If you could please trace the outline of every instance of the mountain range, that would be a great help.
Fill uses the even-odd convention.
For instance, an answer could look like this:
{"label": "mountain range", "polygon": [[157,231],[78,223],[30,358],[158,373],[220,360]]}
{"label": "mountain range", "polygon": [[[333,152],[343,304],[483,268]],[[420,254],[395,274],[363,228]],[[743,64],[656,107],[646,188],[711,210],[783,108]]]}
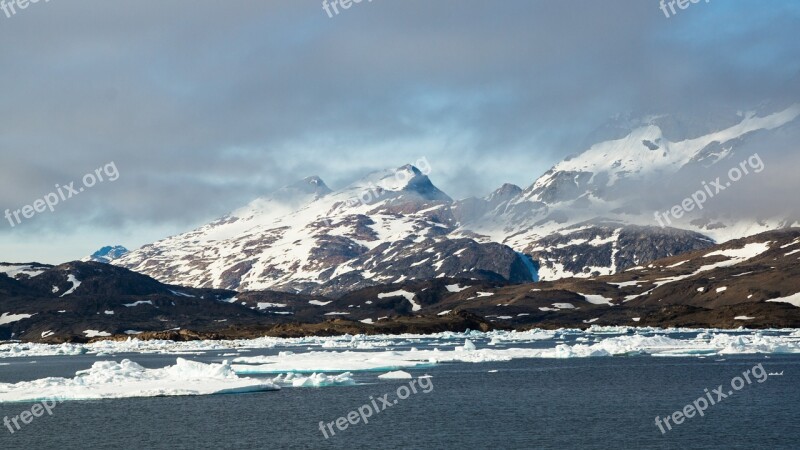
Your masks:
{"label": "mountain range", "polygon": [[594,325],[631,327],[638,326],[668,327],[759,328],[797,327],[800,322],[800,263],[800,228],[768,232],[634,267],[617,274],[588,278],[570,278],[532,283],[444,278],[412,280],[357,289],[337,297],[270,291],[237,291],[174,286],[117,266],[95,262],[72,262],[56,266],[0,264],[0,340],[63,342],[130,338],[183,340],[249,338],[267,335],[289,337],[312,335],[416,333],[475,330],[549,328],[586,328]]}
{"label": "mountain range", "polygon": [[[509,282],[520,282],[611,275],[631,267],[765,231],[798,225],[791,215],[764,217],[726,217],[709,207],[689,212],[662,228],[654,218],[654,212],[667,210],[697,188],[675,189],[676,180],[696,180],[697,185],[714,171],[737,165],[776,134],[800,131],[800,104],[773,112],[741,112],[713,122],[715,128],[687,125],[671,117],[650,117],[604,130],[612,138],[592,145],[588,150],[560,162],[525,189],[507,183],[485,197],[454,200],[434,185],[428,176],[429,167],[404,166],[396,169],[376,172],[334,192],[316,175],[276,191],[201,227],[109,258],[109,262],[151,276],[162,282],[200,288],[279,291],[337,297],[364,287],[446,277]],[[679,195],[664,195],[673,190]]]}

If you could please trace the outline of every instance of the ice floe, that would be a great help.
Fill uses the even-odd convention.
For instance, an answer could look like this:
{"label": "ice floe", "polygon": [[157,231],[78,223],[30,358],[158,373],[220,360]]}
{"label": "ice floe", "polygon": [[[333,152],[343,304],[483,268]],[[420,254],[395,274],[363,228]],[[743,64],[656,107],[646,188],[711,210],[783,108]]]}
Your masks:
{"label": "ice floe", "polygon": [[265,338],[221,341],[200,341],[178,342],[158,340],[140,340],[133,337],[123,341],[101,341],[89,343],[67,343],[58,345],[14,342],[0,344],[0,359],[5,358],[99,354],[174,354],[215,351],[226,352],[254,349],[274,349],[273,354],[261,356],[242,356],[233,360],[232,369],[239,374],[332,373],[363,371],[389,371],[428,366],[450,361],[465,362],[500,361],[521,358],[560,358],[628,355],[687,356],[762,353],[800,353],[800,330],[767,330],[759,331],[704,329],[659,329],[646,327],[604,326],[593,325],[585,331],[576,329],[478,332],[445,332],[428,335],[409,334],[391,335],[348,335],[332,337]]}
{"label": "ice floe", "polygon": [[305,376],[294,373],[289,373],[281,375],[272,379],[272,382],[281,386],[302,387],[318,387],[344,385],[354,385],[355,383],[350,372],[330,376],[323,373],[314,373],[308,376]]}
{"label": "ice floe", "polygon": [[120,362],[112,361],[103,361],[95,362],[90,369],[78,371],[74,378],[61,378],[53,377],[15,383],[0,383],[0,402],[29,402],[55,398],[61,400],[78,400],[141,397],[218,394],[276,390],[281,388],[270,381],[239,377],[227,362],[219,364],[206,364],[178,358],[175,365],[157,369],[147,369],[136,363],[126,359]]}
{"label": "ice floe", "polygon": [[410,373],[401,370],[399,371],[393,371],[382,374],[377,377],[380,379],[411,379],[414,377]]}

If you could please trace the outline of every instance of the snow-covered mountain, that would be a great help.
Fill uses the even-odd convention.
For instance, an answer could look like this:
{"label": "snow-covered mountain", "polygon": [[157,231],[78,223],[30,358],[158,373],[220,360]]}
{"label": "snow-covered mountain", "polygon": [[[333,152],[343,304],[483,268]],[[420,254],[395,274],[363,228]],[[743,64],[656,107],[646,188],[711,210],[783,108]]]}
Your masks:
{"label": "snow-covered mountain", "polygon": [[132,252],[113,262],[173,284],[248,290],[266,289],[331,294],[338,294],[370,285],[440,277],[464,277],[528,282],[536,277],[532,262],[508,247],[495,243],[478,243],[470,239],[453,239],[449,235],[456,225],[448,209],[453,200],[438,189],[414,166],[404,166],[397,169],[377,172],[334,193],[317,177],[307,178],[264,198],[260,198],[220,219],[188,233],[171,237]]}
{"label": "snow-covered mountain", "polygon": [[[711,174],[737,166],[752,155],[751,150],[766,147],[767,140],[774,133],[789,128],[800,136],[800,105],[794,105],[781,111],[769,114],[740,113],[735,122],[703,135],[670,140],[666,134],[685,136],[688,132],[669,117],[653,117],[634,127],[623,137],[598,143],[579,155],[568,158],[553,167],[526,189],[506,184],[486,198],[463,200],[454,205],[453,212],[460,225],[454,236],[468,236],[483,242],[499,242],[530,255],[541,265],[540,274],[544,280],[572,276],[607,275],[628,267],[683,252],[707,247],[715,241],[722,242],[763,232],[798,225],[794,218],[780,215],[755,220],[751,217],[724,217],[716,215],[707,208],[688,211],[680,219],[672,218],[671,225],[684,231],[661,227],[654,217],[654,211],[665,211],[699,189],[703,181],[715,179]],[[685,179],[696,184],[686,186]]]}
{"label": "snow-covered mountain", "polygon": [[[442,277],[516,281],[607,275],[655,260],[703,248],[725,241],[795,224],[791,217],[773,217],[762,219],[713,217],[708,209],[674,220],[672,229],[656,224],[653,213],[675,204],[675,196],[666,195],[679,179],[703,180],[709,168],[734,166],[779,129],[800,130],[800,104],[774,113],[743,113],[719,122],[719,128],[697,132],[703,127],[687,126],[669,117],[652,117],[638,122],[612,139],[597,143],[583,153],[560,162],[525,189],[508,183],[486,197],[454,201],[434,185],[429,178],[413,165],[377,172],[334,192],[319,177],[311,177],[277,191],[200,228],[147,245],[112,262],[165,282],[196,287],[248,290],[268,289],[295,292],[334,295],[373,285]],[[680,186],[675,190],[682,199],[697,188]]]}

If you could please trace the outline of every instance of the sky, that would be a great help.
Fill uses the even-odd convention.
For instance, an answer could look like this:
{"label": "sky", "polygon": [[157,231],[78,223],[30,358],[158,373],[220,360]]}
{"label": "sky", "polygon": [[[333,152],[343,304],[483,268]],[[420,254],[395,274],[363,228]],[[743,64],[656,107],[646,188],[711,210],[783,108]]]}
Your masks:
{"label": "sky", "polygon": [[[6,220],[0,222],[0,261],[58,263],[86,256],[103,245],[120,244],[132,248],[191,229],[296,180],[316,174],[336,190],[374,170],[400,166],[423,157],[430,161],[432,182],[454,198],[486,195],[507,181],[525,187],[565,156],[585,150],[613,118],[665,114],[696,118],[778,102],[800,102],[800,2],[789,0],[703,0],[667,18],[656,0],[539,0],[491,2],[480,0],[365,0],[329,17],[320,0],[154,1],[54,0],[32,4],[9,15],[0,10],[0,65],[4,76],[0,96],[0,212],[18,209],[52,193],[65,196],[59,204],[13,226]],[[70,199],[63,188],[87,174],[105,179]]]}

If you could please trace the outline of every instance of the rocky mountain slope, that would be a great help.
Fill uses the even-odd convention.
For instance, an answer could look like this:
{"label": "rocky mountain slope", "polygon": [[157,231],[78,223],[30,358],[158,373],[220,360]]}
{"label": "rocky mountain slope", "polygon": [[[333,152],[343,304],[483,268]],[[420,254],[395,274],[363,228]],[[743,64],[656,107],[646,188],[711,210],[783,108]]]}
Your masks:
{"label": "rocky mountain slope", "polygon": [[513,329],[574,327],[583,328],[594,325],[625,326],[753,328],[800,327],[800,227],[765,233],[633,267],[615,275],[517,284],[501,281],[437,278],[363,287],[335,297],[272,291],[243,291],[189,288],[163,284],[151,278],[119,267],[93,262],[76,262],[50,267],[4,268],[16,278],[0,274],[0,339],[56,342],[117,337],[184,339],[253,337],[262,335],[293,336],[318,334],[427,332],[473,329]]}

